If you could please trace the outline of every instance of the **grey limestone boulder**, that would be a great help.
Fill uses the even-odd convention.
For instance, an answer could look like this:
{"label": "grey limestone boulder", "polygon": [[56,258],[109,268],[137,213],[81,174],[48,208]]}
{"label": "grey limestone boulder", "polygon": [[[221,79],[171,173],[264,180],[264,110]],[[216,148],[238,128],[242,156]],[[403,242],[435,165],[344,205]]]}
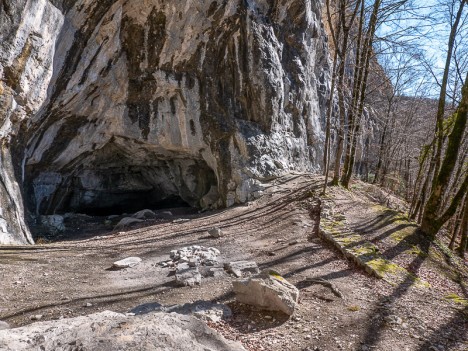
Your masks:
{"label": "grey limestone boulder", "polygon": [[130,268],[135,266],[142,262],[142,259],[138,257],[130,257],[114,262],[113,264],[113,268],[121,269],[126,268]]}
{"label": "grey limestone boulder", "polygon": [[238,343],[226,340],[215,331],[207,327],[205,323],[191,316],[172,313],[151,313],[139,316],[130,316],[108,311],[70,319],[34,323],[24,327],[0,331],[0,351],[27,351],[31,350],[54,351],[87,350],[111,351],[122,350],[134,351],[149,350],[180,351],[184,350],[197,351],[239,351],[246,350]]}
{"label": "grey limestone boulder", "polygon": [[299,294],[299,290],[276,272],[271,270],[266,270],[258,275],[250,278],[237,280],[232,281],[233,290],[236,295],[236,300],[242,303],[255,306],[263,309],[283,312],[289,315],[293,314],[298,302]]}

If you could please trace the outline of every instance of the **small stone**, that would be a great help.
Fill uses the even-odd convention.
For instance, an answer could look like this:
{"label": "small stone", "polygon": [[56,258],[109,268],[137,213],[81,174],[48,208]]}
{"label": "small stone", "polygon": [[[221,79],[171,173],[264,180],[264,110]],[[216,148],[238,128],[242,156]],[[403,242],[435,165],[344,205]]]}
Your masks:
{"label": "small stone", "polygon": [[217,227],[214,227],[208,231],[209,235],[213,238],[219,238],[223,236],[223,233],[221,229]]}
{"label": "small stone", "polygon": [[93,304],[88,302],[88,303],[85,304],[84,307],[92,307],[93,305]]}
{"label": "small stone", "polygon": [[195,267],[199,265],[200,263],[200,261],[198,257],[192,257],[188,259],[188,263],[190,267]]}
{"label": "small stone", "polygon": [[223,268],[212,267],[214,268],[209,268],[207,272],[206,270],[206,274],[205,276],[217,278],[218,277],[223,277],[225,274],[225,272]]}
{"label": "small stone", "polygon": [[390,315],[385,317],[385,321],[390,324],[399,325],[401,325],[403,321],[402,320],[401,318],[395,315]]}
{"label": "small stone", "polygon": [[117,230],[125,228],[130,226],[134,224],[143,222],[143,220],[135,218],[130,217],[126,217],[122,219],[118,222],[118,223],[114,228],[114,230]]}
{"label": "small stone", "polygon": [[309,340],[313,337],[311,335],[307,335],[303,338],[306,340]]}
{"label": "small stone", "polygon": [[132,215],[133,218],[144,220],[145,219],[151,219],[156,218],[156,214],[152,211],[148,209],[144,209]]}
{"label": "small stone", "polygon": [[3,321],[0,321],[0,330],[3,330],[10,329],[10,325],[7,323]]}
{"label": "small stone", "polygon": [[142,262],[142,259],[138,257],[130,257],[125,259],[117,261],[113,263],[113,267],[119,269],[130,268],[135,266]]}
{"label": "small stone", "polygon": [[184,223],[190,221],[190,219],[185,219],[181,218],[179,219],[173,220],[172,223],[176,224],[180,223]]}
{"label": "small stone", "polygon": [[43,317],[43,315],[39,315],[41,314],[32,316],[31,317],[30,319],[33,320],[41,320]]}

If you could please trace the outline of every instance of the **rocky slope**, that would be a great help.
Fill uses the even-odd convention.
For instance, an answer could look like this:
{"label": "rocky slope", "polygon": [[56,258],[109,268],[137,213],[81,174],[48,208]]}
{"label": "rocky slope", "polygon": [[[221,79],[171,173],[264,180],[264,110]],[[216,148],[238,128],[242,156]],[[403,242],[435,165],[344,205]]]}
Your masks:
{"label": "rocky slope", "polygon": [[168,202],[200,207],[226,206],[247,201],[262,192],[261,182],[292,170],[310,171],[320,167],[323,117],[330,76],[326,39],[321,22],[321,2],[311,0],[202,0],[198,1],[124,0],[5,0],[0,3],[0,138],[2,143],[0,175],[0,243],[33,242],[24,219],[26,213],[37,220],[38,216],[69,212],[108,214],[141,208],[163,206]]}

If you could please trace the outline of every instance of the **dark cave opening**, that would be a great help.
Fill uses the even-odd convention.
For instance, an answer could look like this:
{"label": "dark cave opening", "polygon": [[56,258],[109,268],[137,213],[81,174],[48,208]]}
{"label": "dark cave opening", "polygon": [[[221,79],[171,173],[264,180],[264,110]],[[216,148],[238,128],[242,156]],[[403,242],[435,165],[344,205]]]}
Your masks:
{"label": "dark cave opening", "polygon": [[135,191],[133,192],[101,194],[99,202],[92,204],[73,207],[68,209],[73,210],[71,212],[85,214],[91,216],[103,216],[129,214],[135,213],[144,209],[149,209],[154,211],[175,208],[188,208],[193,207],[185,201],[179,196],[173,195],[161,200],[158,200],[153,191]]}
{"label": "dark cave opening", "polygon": [[[152,165],[129,165],[125,163],[109,166],[104,164],[83,170],[72,176],[66,177],[56,174],[43,174],[34,181],[34,192],[38,215],[46,215],[72,213],[79,213],[94,216],[102,216],[132,214],[144,209],[159,210],[171,208],[201,208],[201,198],[217,189],[217,179],[214,172],[203,160],[185,159],[153,160]],[[48,195],[39,197],[42,193]]]}

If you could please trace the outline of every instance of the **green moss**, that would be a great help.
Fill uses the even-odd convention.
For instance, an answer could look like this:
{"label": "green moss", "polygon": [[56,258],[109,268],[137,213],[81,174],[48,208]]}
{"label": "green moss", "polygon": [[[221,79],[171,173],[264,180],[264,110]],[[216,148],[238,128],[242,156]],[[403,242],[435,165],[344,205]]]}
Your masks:
{"label": "green moss", "polygon": [[411,226],[404,228],[397,231],[391,234],[390,237],[394,242],[399,243],[406,240],[408,237],[414,234],[416,228],[412,226]]}
{"label": "green moss", "polygon": [[269,270],[269,275],[274,278],[278,280],[282,281],[286,280],[277,272],[272,270],[270,272]]}
{"label": "green moss", "polygon": [[468,307],[468,299],[463,298],[457,295],[457,294],[452,293],[446,296],[445,295],[445,300],[446,299],[454,303],[462,305]]}
{"label": "green moss", "polygon": [[349,251],[354,254],[358,256],[367,256],[372,258],[377,256],[378,254],[378,248],[370,243],[367,242],[362,245],[350,249]]}
{"label": "green moss", "polygon": [[348,310],[354,312],[356,312],[360,310],[360,306],[354,305],[350,305],[352,306],[348,306]]}
{"label": "green moss", "polygon": [[428,255],[428,254],[422,251],[417,245],[413,245],[411,248],[405,251],[407,254],[414,255],[422,257],[427,257]]}
{"label": "green moss", "polygon": [[389,274],[395,274],[403,272],[407,273],[406,272],[406,270],[399,266],[385,259],[381,258],[377,258],[365,263],[368,265],[377,272],[380,276],[385,276]]}

